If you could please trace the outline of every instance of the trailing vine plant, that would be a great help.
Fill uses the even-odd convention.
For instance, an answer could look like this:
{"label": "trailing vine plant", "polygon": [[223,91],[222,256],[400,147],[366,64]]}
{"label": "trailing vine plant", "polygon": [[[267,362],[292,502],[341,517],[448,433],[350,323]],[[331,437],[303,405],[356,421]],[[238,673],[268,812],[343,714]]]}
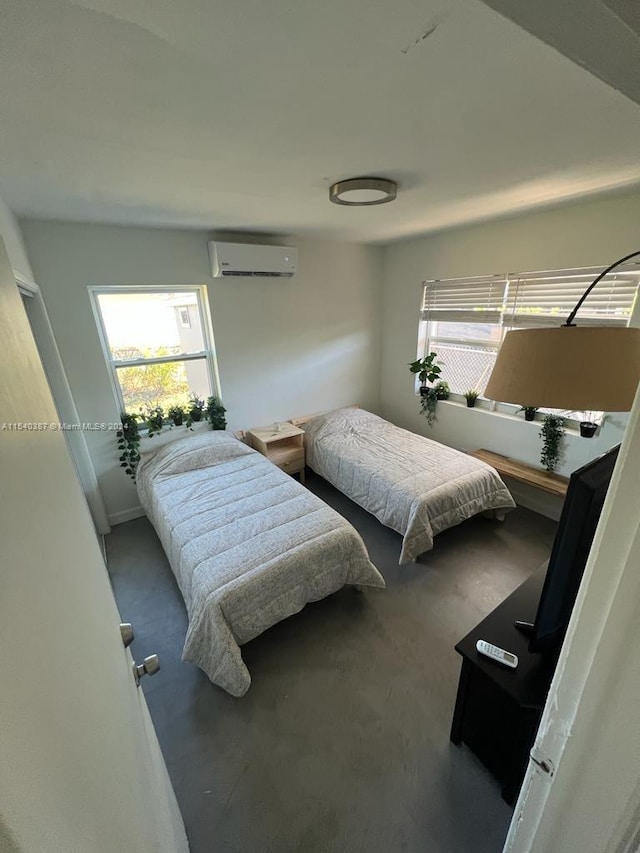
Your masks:
{"label": "trailing vine plant", "polygon": [[132,414],[122,413],[120,417],[122,429],[117,431],[116,435],[118,448],[120,452],[119,459],[120,467],[124,468],[126,474],[130,476],[135,484],[137,466],[140,459],[139,448],[140,442],[140,438],[137,421],[140,416],[137,414]]}
{"label": "trailing vine plant", "polygon": [[421,389],[420,406],[420,412],[425,416],[428,426],[431,426],[436,418],[436,410],[438,399],[436,391],[434,387]]}
{"label": "trailing vine plant", "polygon": [[[449,387],[446,382],[439,381],[442,371],[441,362],[437,361],[437,353],[432,351],[422,358],[408,364],[411,374],[417,374],[420,382],[420,411],[425,417],[430,427],[436,419],[436,410],[438,399],[446,399],[449,392]],[[428,386],[427,383],[437,383],[437,385]]]}
{"label": "trailing vine plant", "polygon": [[540,459],[547,471],[554,471],[562,455],[562,440],[565,434],[564,421],[561,417],[551,414],[547,414],[544,418],[540,432],[543,442],[542,451]]}

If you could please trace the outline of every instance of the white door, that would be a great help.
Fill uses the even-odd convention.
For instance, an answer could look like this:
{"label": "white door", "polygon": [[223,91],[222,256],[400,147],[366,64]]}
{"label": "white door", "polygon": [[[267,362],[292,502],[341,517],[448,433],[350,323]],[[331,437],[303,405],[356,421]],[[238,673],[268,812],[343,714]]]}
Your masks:
{"label": "white door", "polygon": [[134,684],[129,651],[123,648],[118,617],[100,547],[63,435],[49,428],[20,429],[19,425],[57,423],[57,416],[3,245],[0,240],[0,849],[14,853],[115,853],[185,853],[188,849],[184,828],[141,690]]}

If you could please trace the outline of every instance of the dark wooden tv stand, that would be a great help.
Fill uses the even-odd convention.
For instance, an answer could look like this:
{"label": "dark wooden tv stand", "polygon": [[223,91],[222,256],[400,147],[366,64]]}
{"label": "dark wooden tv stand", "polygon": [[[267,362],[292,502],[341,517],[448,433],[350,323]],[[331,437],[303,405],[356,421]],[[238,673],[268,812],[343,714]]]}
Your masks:
{"label": "dark wooden tv stand", "polygon": [[[514,806],[526,770],[530,751],[535,738],[557,659],[528,652],[528,638],[513,625],[515,620],[534,620],[547,568],[545,563],[454,647],[463,658],[450,739],[455,744],[465,743],[501,782],[503,799]],[[480,638],[516,654],[520,660],[517,669],[510,669],[477,653],[476,643]]]}

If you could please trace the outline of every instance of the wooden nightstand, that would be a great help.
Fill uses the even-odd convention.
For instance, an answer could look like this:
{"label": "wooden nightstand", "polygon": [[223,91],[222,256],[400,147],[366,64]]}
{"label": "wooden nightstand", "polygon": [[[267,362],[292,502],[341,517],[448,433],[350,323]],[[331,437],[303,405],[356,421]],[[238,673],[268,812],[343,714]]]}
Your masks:
{"label": "wooden nightstand", "polygon": [[247,431],[246,436],[251,447],[257,450],[285,472],[290,474],[299,473],[301,483],[305,483],[305,457],[303,441],[304,431],[290,423],[281,423],[281,430],[276,430],[272,427],[258,427]]}

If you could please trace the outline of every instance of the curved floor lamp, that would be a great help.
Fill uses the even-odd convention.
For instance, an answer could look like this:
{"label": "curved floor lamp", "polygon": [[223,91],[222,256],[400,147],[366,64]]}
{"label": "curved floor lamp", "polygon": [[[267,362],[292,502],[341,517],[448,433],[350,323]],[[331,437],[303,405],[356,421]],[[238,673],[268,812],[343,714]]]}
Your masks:
{"label": "curved floor lamp", "polygon": [[556,328],[537,328],[511,331],[506,334],[484,394],[489,399],[528,406],[563,409],[621,412],[631,409],[640,378],[640,328],[597,326],[579,327],[573,322],[579,309],[594,287],[612,270],[640,253],[636,250],[607,267],[588,287],[563,325]]}

